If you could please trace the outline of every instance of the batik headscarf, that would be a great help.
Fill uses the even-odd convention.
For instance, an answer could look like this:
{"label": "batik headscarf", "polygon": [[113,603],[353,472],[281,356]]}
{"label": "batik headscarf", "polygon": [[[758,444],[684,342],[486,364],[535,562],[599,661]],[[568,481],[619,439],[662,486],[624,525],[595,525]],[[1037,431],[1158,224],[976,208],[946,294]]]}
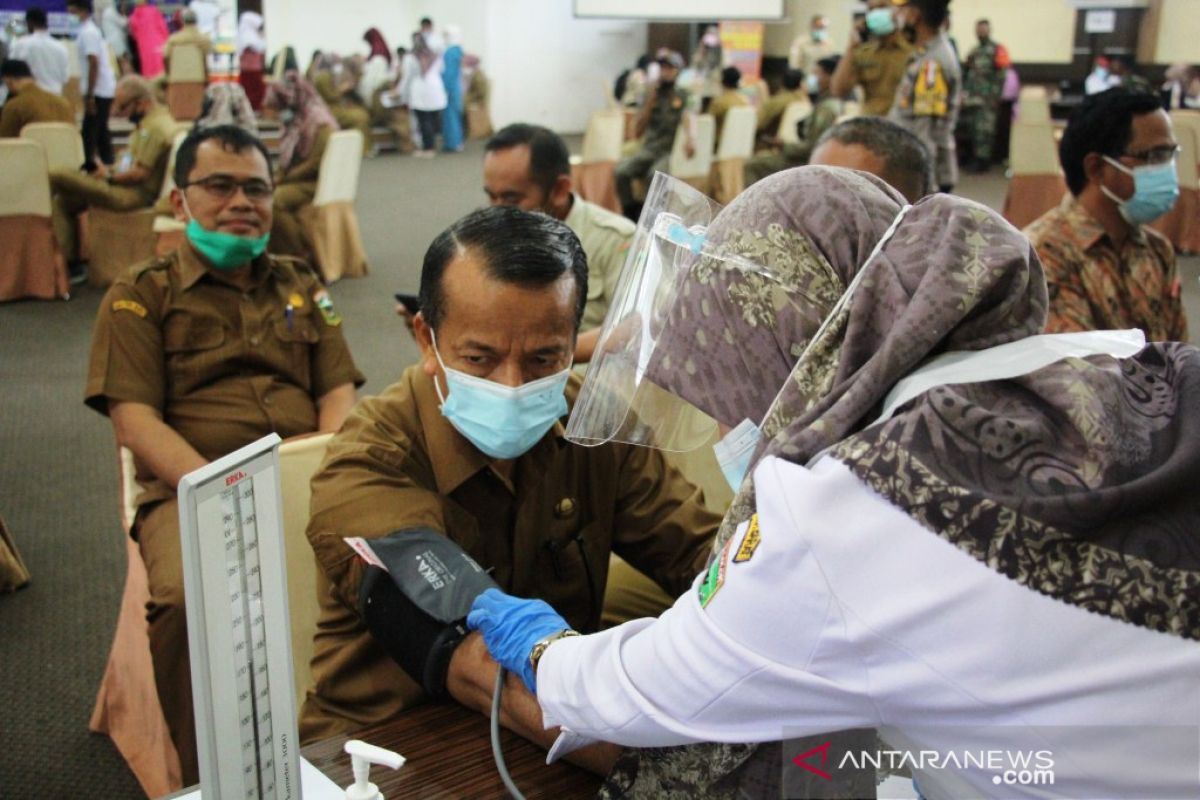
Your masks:
{"label": "batik headscarf", "polygon": [[330,110],[313,85],[294,71],[288,71],[283,80],[271,84],[264,100],[264,107],[280,111],[290,110],[294,115],[283,123],[283,131],[279,142],[280,168],[285,171],[295,164],[308,158],[322,128],[329,127],[336,131],[338,126]]}
{"label": "batik headscarf", "polygon": [[[1040,333],[1045,320],[1046,290],[1040,264],[1028,240],[988,208],[960,198],[937,194],[914,205],[872,263],[852,296],[821,331],[791,312],[778,291],[766,296],[748,275],[717,271],[723,280],[698,283],[704,299],[735,327],[720,349],[706,348],[705,359],[728,362],[736,356],[774,376],[790,362],[790,372],[763,418],[760,452],[805,465],[822,451],[844,463],[866,484],[931,532],[1029,589],[1103,615],[1171,635],[1200,640],[1200,492],[1200,350],[1178,343],[1153,343],[1128,360],[1104,356],[1067,359],[1010,380],[940,386],[901,406],[888,422],[868,428],[893,385],[932,356],[948,351],[978,351]],[[830,284],[814,301],[825,304],[843,290],[902,206],[899,196],[860,173],[808,166],[778,174],[747,190],[713,221],[707,239],[717,248],[758,259],[801,259],[806,285]],[[702,796],[751,781],[778,770],[778,748],[745,745],[701,745],[625,755],[610,783],[644,790],[675,786],[667,797]],[[748,477],[722,525],[721,542],[755,509],[753,480]],[[717,397],[729,387],[707,382],[709,373],[678,371],[681,393]],[[762,405],[748,401],[725,409],[726,419],[754,415]]]}
{"label": "batik headscarf", "polygon": [[241,84],[228,82],[212,83],[206,88],[201,113],[193,125],[196,130],[223,125],[233,125],[244,129],[257,137],[259,135],[255,112]]}

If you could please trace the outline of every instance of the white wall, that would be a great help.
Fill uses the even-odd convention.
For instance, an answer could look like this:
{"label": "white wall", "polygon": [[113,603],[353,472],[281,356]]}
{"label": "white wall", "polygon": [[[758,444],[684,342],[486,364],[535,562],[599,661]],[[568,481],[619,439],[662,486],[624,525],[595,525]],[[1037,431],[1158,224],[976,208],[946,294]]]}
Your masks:
{"label": "white wall", "polygon": [[404,43],[419,17],[410,17],[405,3],[396,0],[386,3],[368,0],[262,0],[269,57],[286,44],[295,48],[301,70],[307,68],[313,50],[331,51],[342,54],[367,53],[368,48],[361,35],[370,27],[379,27],[392,49]]}
{"label": "white wall", "polygon": [[519,121],[538,123],[564,133],[583,132],[590,114],[604,105],[604,85],[610,87],[620,71],[631,66],[647,47],[647,24],[640,21],[575,19],[571,0],[392,0],[388,3],[366,0],[263,0],[270,53],[287,43],[295,48],[303,70],[315,48],[344,54],[367,51],[360,37],[369,26],[379,27],[391,47],[406,45],[420,18],[428,15],[439,30],[449,23],[462,28],[464,50],[479,55],[492,84],[492,118],[497,126]]}
{"label": "white wall", "polygon": [[492,116],[497,126],[519,121],[541,124],[561,132],[583,132],[589,115],[605,104],[605,86],[609,90],[619,72],[632,66],[647,47],[647,26],[644,22],[575,19],[569,0],[486,0],[489,13],[486,51],[481,54],[493,87]]}

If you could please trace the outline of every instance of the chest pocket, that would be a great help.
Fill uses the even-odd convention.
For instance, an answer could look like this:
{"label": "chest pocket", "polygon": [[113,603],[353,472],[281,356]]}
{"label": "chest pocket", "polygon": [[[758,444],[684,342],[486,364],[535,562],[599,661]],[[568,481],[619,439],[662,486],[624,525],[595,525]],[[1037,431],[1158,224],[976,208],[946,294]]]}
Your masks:
{"label": "chest pocket", "polygon": [[220,347],[226,340],[226,330],[222,320],[211,316],[175,313],[168,316],[163,326],[163,346],[165,354],[178,354],[207,351]]}
{"label": "chest pocket", "polygon": [[538,547],[537,566],[538,582],[542,591],[540,595],[574,625],[582,625],[584,630],[595,630],[599,623],[608,569],[608,554],[611,549],[610,528],[602,520],[580,526],[576,523],[551,530],[543,539]]}

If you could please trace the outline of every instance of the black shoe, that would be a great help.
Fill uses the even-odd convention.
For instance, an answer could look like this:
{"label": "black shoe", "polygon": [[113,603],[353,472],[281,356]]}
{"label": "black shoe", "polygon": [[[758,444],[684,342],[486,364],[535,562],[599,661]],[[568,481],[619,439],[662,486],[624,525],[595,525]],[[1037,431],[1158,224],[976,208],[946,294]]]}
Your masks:
{"label": "black shoe", "polygon": [[87,275],[86,270],[82,261],[76,261],[69,264],[68,269],[69,285],[79,285],[85,283],[87,279]]}

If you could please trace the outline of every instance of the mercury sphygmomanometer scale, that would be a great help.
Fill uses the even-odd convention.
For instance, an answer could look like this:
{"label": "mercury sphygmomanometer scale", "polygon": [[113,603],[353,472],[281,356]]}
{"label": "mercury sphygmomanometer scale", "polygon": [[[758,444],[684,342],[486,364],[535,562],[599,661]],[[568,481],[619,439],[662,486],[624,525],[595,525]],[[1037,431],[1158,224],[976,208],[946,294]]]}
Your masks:
{"label": "mercury sphygmomanometer scale", "polygon": [[272,434],[183,477],[178,486],[186,605],[201,784],[205,796],[225,800],[298,800],[301,796],[300,761],[291,650],[278,452],[280,437]]}

